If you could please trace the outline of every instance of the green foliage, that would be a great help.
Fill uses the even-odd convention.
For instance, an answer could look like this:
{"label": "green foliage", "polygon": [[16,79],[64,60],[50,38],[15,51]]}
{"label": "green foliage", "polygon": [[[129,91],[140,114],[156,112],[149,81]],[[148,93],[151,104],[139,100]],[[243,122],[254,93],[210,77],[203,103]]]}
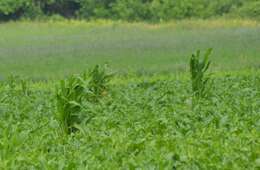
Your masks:
{"label": "green foliage", "polygon": [[257,18],[256,16],[259,16],[259,2],[256,0],[220,0],[216,1],[202,0],[49,0],[45,1],[41,0],[0,0],[0,19],[7,18],[12,19],[12,17],[18,18],[22,17],[35,19],[36,18],[55,15],[58,15],[69,18],[75,17],[87,19],[98,18],[121,19],[131,21],[147,20],[150,21],[157,21],[188,18],[208,18],[232,14],[234,16],[241,16]]}
{"label": "green foliage", "polygon": [[200,56],[201,55],[199,50],[195,53],[197,54],[192,54],[192,56],[190,59],[190,68],[191,78],[192,90],[195,97],[197,97],[197,99],[205,97],[207,95],[209,86],[209,82],[210,78],[206,73],[210,65],[209,57],[212,51],[212,49],[208,49],[201,61]]}
{"label": "green foliage", "polygon": [[80,4],[79,4],[78,0],[51,0],[49,3],[45,4],[42,10],[45,14],[52,17],[54,15],[58,15],[63,17],[70,18],[75,17],[77,13],[80,8]]}
{"label": "green foliage", "polygon": [[[214,90],[214,98],[205,102],[198,114],[189,107],[190,91],[190,83],[186,74],[177,74],[166,75],[159,73],[153,76],[145,76],[129,75],[125,77],[114,79],[110,90],[114,92],[112,96],[106,98],[101,103],[92,105],[99,105],[94,118],[87,124],[82,123],[80,127],[83,133],[74,133],[64,138],[55,132],[59,125],[52,111],[56,104],[53,98],[53,87],[56,81],[38,82],[33,83],[30,99],[22,94],[15,94],[3,100],[3,96],[7,94],[8,85],[3,86],[0,91],[0,169],[105,169],[152,169],[234,169],[238,170],[251,169],[259,169],[259,142],[258,124],[259,126],[260,71],[250,71],[242,70],[228,73],[219,72],[215,77]],[[19,88],[19,82],[15,82],[15,86]],[[83,107],[89,106],[82,102]]]}
{"label": "green foliage", "polygon": [[15,90],[19,77],[20,76],[11,75],[7,77],[7,82],[6,80],[7,86],[10,88],[8,89]]}
{"label": "green foliage", "polygon": [[14,13],[24,6],[26,4],[27,0],[0,0],[0,14],[3,13],[1,14],[7,15],[13,13]]}
{"label": "green foliage", "polygon": [[112,74],[108,73],[105,67],[101,68],[100,67],[99,65],[96,65],[93,70],[89,71],[89,78],[90,76],[89,86],[88,86],[90,91],[91,91],[94,96],[94,100],[96,101],[100,98],[101,98],[106,95],[107,92],[109,87],[109,83],[112,77]]}
{"label": "green foliage", "polygon": [[5,82],[8,92],[9,90],[9,95],[18,95],[16,94],[20,95],[21,94],[25,96],[29,96],[30,93],[29,82],[28,80],[22,78],[22,77],[14,75],[10,75],[12,76],[8,76],[6,81]]}
{"label": "green foliage", "polygon": [[84,96],[85,98],[86,87],[83,85],[86,83],[81,81],[83,80],[79,77],[73,76],[66,80],[61,80],[60,85],[56,90],[57,106],[57,118],[64,133],[67,134],[71,133],[74,129],[76,123],[80,123],[79,121],[81,120],[79,114],[82,108],[82,100]]}
{"label": "green foliage", "polygon": [[29,89],[29,81],[22,79],[21,81],[20,79],[21,89],[22,93],[27,96],[27,94],[28,96],[30,92]]}
{"label": "green foliage", "polygon": [[86,118],[90,119],[91,115],[87,115],[86,107],[89,107],[84,105],[84,103],[89,102],[96,102],[105,95],[105,93],[108,89],[108,85],[110,78],[110,76],[106,74],[105,69],[101,69],[97,65],[95,68],[87,73],[81,74],[83,75],[78,75],[72,76],[65,80],[61,80],[60,85],[56,88],[57,112],[56,114],[62,130],[65,134],[69,134],[76,130],[77,124],[80,124]]}
{"label": "green foliage", "polygon": [[80,8],[78,12],[78,16],[81,18],[107,18],[111,17],[111,7],[115,0],[77,0],[80,6]]}
{"label": "green foliage", "polygon": [[149,8],[150,2],[146,0],[141,0],[143,1],[137,0],[117,0],[115,4],[114,3],[112,11],[113,10],[115,17],[115,18],[119,18],[125,20],[150,20],[151,18]]}
{"label": "green foliage", "polygon": [[245,4],[245,5],[238,9],[234,12],[235,14],[245,18],[251,18],[260,19],[260,1],[256,1],[254,2]]}

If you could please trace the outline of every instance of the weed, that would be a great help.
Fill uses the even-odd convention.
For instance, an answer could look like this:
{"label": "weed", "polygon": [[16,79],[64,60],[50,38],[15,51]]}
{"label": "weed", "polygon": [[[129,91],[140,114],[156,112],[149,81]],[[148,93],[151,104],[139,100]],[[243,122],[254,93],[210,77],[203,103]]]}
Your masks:
{"label": "weed", "polygon": [[212,49],[208,49],[204,55],[204,57],[201,61],[200,56],[200,50],[197,51],[196,54],[192,54],[192,56],[190,59],[190,67],[191,79],[192,89],[194,97],[198,99],[206,97],[206,96],[208,92],[207,90],[208,90],[210,86],[209,85],[210,75],[206,73],[210,65],[209,57],[212,52]]}
{"label": "weed", "polygon": [[100,98],[106,95],[108,88],[108,84],[111,79],[112,75],[113,74],[106,73],[106,68],[104,67],[101,68],[99,65],[96,65],[93,70],[90,70],[89,73],[90,80],[89,83],[89,89],[94,95],[94,101],[96,101]]}
{"label": "weed", "polygon": [[64,133],[69,134],[75,129],[73,128],[75,123],[79,123],[79,112],[81,111],[82,107],[82,102],[83,98],[86,94],[86,90],[87,88],[85,84],[85,80],[82,80],[82,78],[77,76],[72,76],[66,80],[61,80],[59,87],[56,88],[57,109],[57,118]]}
{"label": "weed", "polygon": [[29,85],[28,82],[30,82],[23,79],[20,80],[22,94],[28,96],[29,94]]}
{"label": "weed", "polygon": [[15,90],[17,82],[20,78],[19,76],[11,75],[8,77],[7,76],[7,81],[6,81],[8,86],[10,90]]}
{"label": "weed", "polygon": [[66,134],[69,134],[76,130],[78,126],[76,125],[81,123],[86,115],[81,115],[81,111],[85,110],[83,103],[87,101],[90,102],[97,102],[99,98],[101,98],[104,94],[106,92],[110,76],[106,74],[104,69],[100,69],[97,65],[93,70],[89,71],[77,76],[72,76],[67,79],[60,82],[60,85],[56,88],[57,110],[57,118],[61,126],[62,131]]}

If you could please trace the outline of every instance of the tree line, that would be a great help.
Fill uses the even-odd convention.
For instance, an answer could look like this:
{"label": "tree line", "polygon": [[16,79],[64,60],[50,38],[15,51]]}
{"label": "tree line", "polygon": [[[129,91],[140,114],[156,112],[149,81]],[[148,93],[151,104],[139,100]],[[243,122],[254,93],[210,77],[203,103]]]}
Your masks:
{"label": "tree line", "polygon": [[209,18],[223,16],[252,18],[259,19],[260,17],[260,0],[0,0],[0,21],[15,20],[23,18],[30,19],[37,19],[53,17],[87,19],[117,19],[131,21],[165,21],[174,19],[195,18]]}

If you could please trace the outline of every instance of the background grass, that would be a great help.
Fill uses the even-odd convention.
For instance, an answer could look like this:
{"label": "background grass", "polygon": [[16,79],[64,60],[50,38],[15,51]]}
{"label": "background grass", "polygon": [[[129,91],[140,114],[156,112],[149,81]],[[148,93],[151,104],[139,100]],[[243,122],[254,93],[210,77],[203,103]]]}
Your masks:
{"label": "background grass", "polygon": [[5,23],[0,25],[0,72],[2,77],[12,74],[18,74],[33,78],[55,78],[62,77],[67,74],[80,72],[88,67],[98,63],[109,63],[113,69],[123,72],[173,72],[178,71],[182,72],[187,70],[188,56],[197,49],[205,50],[210,47],[214,48],[214,53],[212,57],[214,70],[237,70],[255,68],[260,68],[260,24],[254,21],[236,20],[213,20],[209,21],[195,20],[159,24],[129,23],[106,21],[98,21],[89,23],[81,21],[45,22],[40,23],[32,22]]}

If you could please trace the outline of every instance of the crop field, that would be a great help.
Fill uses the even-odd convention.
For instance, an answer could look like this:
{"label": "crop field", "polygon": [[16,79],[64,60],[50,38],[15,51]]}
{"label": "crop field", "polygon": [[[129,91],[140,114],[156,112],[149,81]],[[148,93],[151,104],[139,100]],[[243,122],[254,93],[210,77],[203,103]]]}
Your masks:
{"label": "crop field", "polygon": [[251,170],[260,169],[260,23],[255,21],[239,20],[188,20],[161,24],[129,23],[110,21],[85,22],[81,21],[29,22],[12,22],[0,24],[0,169],[17,169],[21,170],[36,169],[64,169],[69,170],[82,169],[156,169],[183,170],[181,169]]}
{"label": "crop field", "polygon": [[260,66],[259,48],[260,40],[260,26],[259,22],[251,21],[235,20],[227,21],[223,20],[203,21],[194,21],[181,21],[170,23],[155,24],[133,23],[132,24],[126,23],[103,21],[89,23],[78,21],[37,23],[25,22],[15,23],[0,24],[0,61],[1,76],[6,77],[12,73],[40,79],[52,78],[56,79],[72,73],[78,73],[93,65],[108,63],[113,69],[122,73],[137,72],[146,72],[150,73],[157,72],[186,72],[190,54],[198,49],[204,50],[208,48],[214,48],[214,54],[212,55],[213,69],[221,71],[231,71],[244,69],[259,68]]}

